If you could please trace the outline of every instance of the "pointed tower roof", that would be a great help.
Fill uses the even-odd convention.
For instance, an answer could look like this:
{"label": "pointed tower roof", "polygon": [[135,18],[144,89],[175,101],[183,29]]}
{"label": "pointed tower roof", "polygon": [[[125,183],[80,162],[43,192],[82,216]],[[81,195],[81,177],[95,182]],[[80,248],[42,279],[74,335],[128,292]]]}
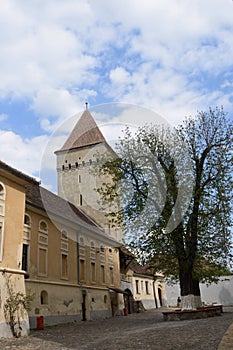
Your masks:
{"label": "pointed tower roof", "polygon": [[65,143],[59,151],[65,151],[77,148],[79,148],[96,144],[106,142],[105,138],[104,137],[88,109],[86,109],[81,116]]}

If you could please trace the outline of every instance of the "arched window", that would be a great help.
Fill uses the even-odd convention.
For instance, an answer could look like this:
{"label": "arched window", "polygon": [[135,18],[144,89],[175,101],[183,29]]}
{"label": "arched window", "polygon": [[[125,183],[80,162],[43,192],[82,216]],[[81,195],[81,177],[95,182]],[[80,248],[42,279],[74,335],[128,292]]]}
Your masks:
{"label": "arched window", "polygon": [[66,230],[62,229],[61,232],[61,250],[66,251],[68,251],[68,234]]}
{"label": "arched window", "polygon": [[39,223],[38,241],[38,243],[44,245],[48,245],[48,227],[47,223],[43,220],[42,219]]}
{"label": "arched window", "polygon": [[66,240],[68,240],[68,235],[67,231],[62,229],[61,232],[61,239]]}
{"label": "arched window", "polygon": [[0,221],[0,261],[2,261],[3,249],[4,232],[4,221]]}
{"label": "arched window", "polygon": [[24,233],[23,237],[25,241],[29,241],[30,240],[31,232],[31,217],[27,214],[25,212],[24,219]]}
{"label": "arched window", "polygon": [[80,245],[84,246],[84,238],[82,237],[80,237],[79,240]]}
{"label": "arched window", "polygon": [[48,226],[46,222],[42,220],[41,220],[39,224],[39,231],[44,233],[48,233]]}
{"label": "arched window", "polygon": [[25,213],[24,218],[24,225],[30,227],[31,227],[31,219],[29,215]]}
{"label": "arched window", "polygon": [[0,183],[0,200],[5,200],[6,194],[6,192],[4,184],[1,182]]}
{"label": "arched window", "polygon": [[47,291],[43,290],[43,292],[42,290],[40,295],[41,303],[43,305],[48,304],[48,295]]}

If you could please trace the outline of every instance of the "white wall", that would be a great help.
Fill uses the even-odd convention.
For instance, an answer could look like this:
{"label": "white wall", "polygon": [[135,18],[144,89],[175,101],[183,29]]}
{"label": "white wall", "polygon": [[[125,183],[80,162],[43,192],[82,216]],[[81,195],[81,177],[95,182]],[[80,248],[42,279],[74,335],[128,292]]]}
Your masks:
{"label": "white wall", "polygon": [[[202,301],[208,304],[217,303],[221,304],[225,306],[233,306],[233,276],[222,276],[217,284],[212,284],[208,286],[204,284],[200,284],[201,294]],[[180,291],[179,284],[172,286],[165,284],[166,294],[167,298],[168,306],[177,306],[177,299],[180,295]]]}

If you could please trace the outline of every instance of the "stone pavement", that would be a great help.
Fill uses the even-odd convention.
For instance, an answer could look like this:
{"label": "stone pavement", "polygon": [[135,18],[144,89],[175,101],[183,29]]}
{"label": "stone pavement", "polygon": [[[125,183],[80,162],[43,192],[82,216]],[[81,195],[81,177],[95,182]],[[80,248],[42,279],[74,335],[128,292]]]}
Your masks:
{"label": "stone pavement", "polygon": [[232,323],[227,330],[224,335],[219,345],[218,350],[224,350],[233,349],[233,323]]}
{"label": "stone pavement", "polygon": [[17,339],[0,339],[0,349],[35,350],[69,350],[73,349],[84,350],[133,350],[131,349],[144,350],[150,349],[155,350],[174,350],[178,349],[187,350],[218,350],[233,349],[233,308],[224,308],[224,312],[221,316],[197,320],[164,322],[161,314],[164,309],[159,309],[137,314],[133,314],[126,317],[118,317],[96,321],[80,322],[48,327],[41,331],[32,331],[29,337]]}

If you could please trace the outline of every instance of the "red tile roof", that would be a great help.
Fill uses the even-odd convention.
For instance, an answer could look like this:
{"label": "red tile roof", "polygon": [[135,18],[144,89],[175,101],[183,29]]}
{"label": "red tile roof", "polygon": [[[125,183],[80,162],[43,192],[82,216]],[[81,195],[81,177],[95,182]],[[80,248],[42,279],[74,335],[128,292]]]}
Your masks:
{"label": "red tile roof", "polygon": [[149,264],[147,264],[143,266],[142,266],[139,264],[134,260],[130,263],[129,267],[134,273],[144,275],[154,276],[155,274],[154,270],[153,269]]}

